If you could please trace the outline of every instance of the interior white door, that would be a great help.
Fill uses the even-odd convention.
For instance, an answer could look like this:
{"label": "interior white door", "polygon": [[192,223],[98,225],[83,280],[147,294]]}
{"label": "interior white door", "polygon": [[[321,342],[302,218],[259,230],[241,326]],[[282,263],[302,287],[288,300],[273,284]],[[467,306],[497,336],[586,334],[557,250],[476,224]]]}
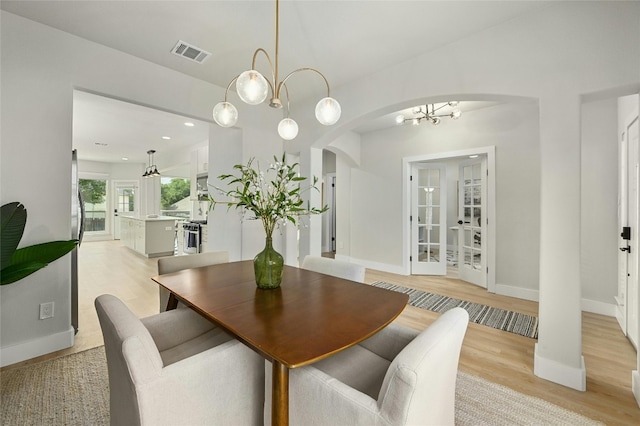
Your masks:
{"label": "interior white door", "polygon": [[447,200],[446,167],[442,165],[425,163],[417,163],[412,166],[411,181],[411,233],[412,237],[411,262],[411,273],[427,275],[446,275],[447,271],[446,223],[447,211]]}
{"label": "interior white door", "polygon": [[628,155],[628,143],[627,132],[625,131],[620,139],[619,148],[619,180],[618,187],[619,191],[618,198],[618,219],[619,229],[622,231],[620,235],[621,239],[620,244],[621,249],[618,253],[618,285],[617,296],[615,297],[616,305],[616,318],[624,334],[627,335],[627,311],[628,305],[627,301],[628,271],[628,253],[626,249],[630,235],[631,230],[628,224],[628,168],[629,164]]}
{"label": "interior white door", "polygon": [[637,115],[625,126],[620,143],[619,157],[620,161],[619,202],[620,248],[618,263],[618,293],[616,299],[616,317],[622,330],[637,349],[639,337],[638,300],[639,295],[638,268],[638,252],[639,200],[638,186],[640,178],[639,161],[640,157],[639,142],[639,120]]}
{"label": "interior white door", "polygon": [[486,203],[487,195],[487,164],[485,156],[459,163],[458,200],[458,264],[459,278],[470,283],[487,288],[487,243],[486,239],[487,229]]}
{"label": "interior white door", "polygon": [[114,181],[114,221],[114,239],[118,240],[121,238],[120,223],[119,215],[134,216],[138,216],[138,204],[137,195],[138,183],[135,181]]}
{"label": "interior white door", "polygon": [[631,230],[631,238],[628,242],[626,253],[628,257],[627,267],[628,275],[627,279],[628,283],[628,300],[629,308],[627,312],[628,318],[627,323],[628,337],[637,349],[638,347],[639,336],[638,301],[639,293],[638,270],[638,228],[640,224],[638,219],[639,199],[638,185],[640,177],[639,162],[640,155],[639,144],[639,121],[637,117],[627,129],[629,140],[630,155],[628,196],[629,204],[629,222]]}

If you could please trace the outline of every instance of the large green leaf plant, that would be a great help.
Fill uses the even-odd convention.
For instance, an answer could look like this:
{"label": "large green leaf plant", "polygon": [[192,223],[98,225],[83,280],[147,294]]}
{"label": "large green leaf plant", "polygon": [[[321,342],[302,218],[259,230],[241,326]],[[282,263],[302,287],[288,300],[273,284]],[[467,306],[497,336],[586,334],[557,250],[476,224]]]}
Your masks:
{"label": "large green leaf plant", "polygon": [[26,208],[20,202],[12,202],[1,206],[0,217],[1,228],[0,239],[1,256],[0,261],[0,285],[5,285],[18,281],[35,272],[68,253],[76,247],[78,240],[55,241],[17,248],[24,232],[27,218]]}

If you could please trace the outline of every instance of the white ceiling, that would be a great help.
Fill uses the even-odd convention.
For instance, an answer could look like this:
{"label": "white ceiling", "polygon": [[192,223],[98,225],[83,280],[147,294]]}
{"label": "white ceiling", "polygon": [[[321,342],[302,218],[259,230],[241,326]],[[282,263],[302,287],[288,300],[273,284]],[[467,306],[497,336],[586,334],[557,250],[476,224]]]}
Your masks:
{"label": "white ceiling", "polygon": [[[240,72],[250,68],[252,55],[261,46],[273,56],[275,52],[275,4],[274,0],[136,1],[61,1],[1,0],[0,8],[5,10],[133,55],[223,87]],[[378,70],[504,22],[554,2],[538,1],[476,1],[326,0],[320,1],[282,0],[280,6],[280,78],[298,67],[312,67],[322,71],[333,87],[341,86]],[[74,145],[83,159],[120,162],[124,155],[131,161],[147,162],[147,149],[163,150],[161,135],[172,136],[171,144],[186,144],[202,142],[202,127],[186,129],[183,119],[169,113],[149,111],[145,107],[126,105],[121,102],[80,93],[74,107]],[[323,81],[312,76],[299,75],[287,82],[293,100],[316,95],[323,90]],[[170,52],[179,39],[209,52],[211,56],[202,65],[174,55]],[[383,117],[380,121],[366,125],[357,131],[367,131],[387,125]],[[265,57],[259,57],[257,68],[267,75]],[[109,143],[107,147],[95,146],[96,142]]]}
{"label": "white ceiling", "polygon": [[[73,99],[73,148],[78,150],[79,159],[107,162],[149,162],[148,150],[156,150],[156,156],[183,148],[187,149],[192,146],[207,141],[209,136],[209,123],[183,117],[178,115],[76,90]],[[184,124],[192,122],[193,126],[188,126]],[[162,137],[169,137],[168,141]]]}

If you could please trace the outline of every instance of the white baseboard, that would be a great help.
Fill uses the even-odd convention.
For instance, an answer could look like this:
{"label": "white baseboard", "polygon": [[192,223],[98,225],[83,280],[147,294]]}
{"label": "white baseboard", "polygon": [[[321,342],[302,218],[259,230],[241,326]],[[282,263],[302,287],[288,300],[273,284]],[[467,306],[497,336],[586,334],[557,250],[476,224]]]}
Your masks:
{"label": "white baseboard", "polygon": [[517,298],[527,300],[538,302],[539,300],[539,294],[538,290],[534,290],[530,289],[522,288],[496,283],[495,290],[495,294]]}
{"label": "white baseboard", "polygon": [[397,265],[393,265],[375,262],[359,259],[353,258],[349,256],[341,255],[336,253],[335,257],[336,259],[353,263],[363,266],[366,268],[395,274],[400,275],[406,275],[406,274],[402,266]]}
{"label": "white baseboard", "polygon": [[[526,289],[501,284],[496,284],[495,290],[496,288],[495,294],[538,302],[539,300],[539,290]],[[581,307],[582,311],[613,317],[616,315],[616,305],[613,303],[607,303],[582,298],[581,301]]]}
{"label": "white baseboard", "polygon": [[638,405],[640,408],[640,375],[638,370],[632,370],[632,391]]}
{"label": "white baseboard", "polygon": [[581,301],[581,305],[582,311],[613,317],[615,317],[616,313],[617,307],[615,303],[608,303],[591,300],[585,299],[583,298]]}
{"label": "white baseboard", "polygon": [[544,357],[539,354],[538,345],[536,342],[534,354],[534,373],[536,376],[567,387],[581,391],[586,391],[586,369],[583,356],[581,356],[581,364],[580,368],[572,367]]}
{"label": "white baseboard", "polygon": [[18,344],[0,348],[0,367],[2,367],[33,358],[73,346],[75,339],[74,327],[70,327],[67,331],[62,332],[36,339],[31,340]]}

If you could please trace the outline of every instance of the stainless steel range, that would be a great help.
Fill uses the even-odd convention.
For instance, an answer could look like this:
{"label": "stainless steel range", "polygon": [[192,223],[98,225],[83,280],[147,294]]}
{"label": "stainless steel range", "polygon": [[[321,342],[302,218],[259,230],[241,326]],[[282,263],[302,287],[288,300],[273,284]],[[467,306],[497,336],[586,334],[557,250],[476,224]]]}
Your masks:
{"label": "stainless steel range", "polygon": [[183,224],[184,240],[183,249],[183,253],[187,254],[191,254],[200,253],[201,251],[202,230],[201,225],[208,222],[205,220],[192,220]]}

